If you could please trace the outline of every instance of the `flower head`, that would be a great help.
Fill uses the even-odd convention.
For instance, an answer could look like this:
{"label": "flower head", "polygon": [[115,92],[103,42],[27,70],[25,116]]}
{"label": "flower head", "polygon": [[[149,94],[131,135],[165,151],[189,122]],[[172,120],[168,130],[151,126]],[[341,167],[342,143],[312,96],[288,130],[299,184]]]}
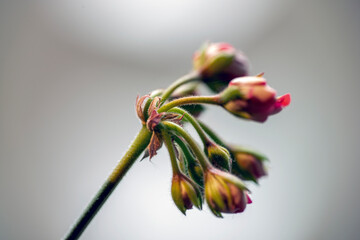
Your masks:
{"label": "flower head", "polygon": [[247,188],[243,184],[240,179],[234,176],[229,173],[213,168],[205,171],[205,197],[208,204],[212,212],[218,217],[222,217],[221,213],[239,213],[244,211],[248,202],[248,198],[246,195]]}
{"label": "flower head", "polygon": [[186,210],[190,209],[194,206],[201,210],[202,206],[202,198],[201,193],[197,185],[191,180],[187,177],[181,173],[174,173],[172,180],[171,194],[174,202],[180,211],[184,214],[185,214]]}
{"label": "flower head", "polygon": [[259,122],[264,122],[269,116],[277,113],[290,104],[290,94],[287,94],[280,97],[276,97],[276,91],[267,84],[265,78],[263,78],[262,74],[257,76],[242,77],[234,79],[230,82],[228,88],[222,92],[222,96],[225,100],[223,106],[230,112],[235,115],[246,119],[250,119]]}
{"label": "flower head", "polygon": [[224,89],[231,80],[235,78],[248,75],[248,70],[249,66],[248,61],[246,57],[242,52],[238,51],[232,46],[226,43],[207,43],[198,51],[194,55],[193,61],[194,69],[199,72],[203,80],[213,91],[218,92]]}

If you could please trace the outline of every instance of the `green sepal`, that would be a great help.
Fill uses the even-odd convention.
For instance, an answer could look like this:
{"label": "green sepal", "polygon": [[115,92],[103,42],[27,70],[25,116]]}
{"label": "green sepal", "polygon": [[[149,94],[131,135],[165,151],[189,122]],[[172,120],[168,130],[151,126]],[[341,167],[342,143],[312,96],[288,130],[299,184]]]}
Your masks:
{"label": "green sepal", "polygon": [[227,88],[223,90],[220,94],[220,100],[222,104],[225,104],[232,100],[236,99],[240,99],[244,98],[244,96],[241,92],[237,86],[228,86]]}
{"label": "green sepal", "polygon": [[223,53],[219,53],[215,58],[213,58],[211,62],[210,61],[206,67],[205,66],[205,71],[208,76],[210,76],[225,70],[223,69],[230,65],[233,60],[235,56],[234,54]]}
{"label": "green sepal", "polygon": [[200,210],[202,209],[202,202],[200,190],[197,187],[195,183],[193,183],[189,178],[188,181],[183,181],[183,186],[185,189],[188,195],[190,200],[194,206]]}
{"label": "green sepal", "polygon": [[223,218],[222,214],[218,211],[209,206],[209,208],[214,215],[219,218]]}
{"label": "green sepal", "polygon": [[205,150],[205,151],[207,154],[209,159],[214,166],[221,169],[226,171],[230,171],[231,169],[231,165],[232,161],[230,153],[227,149],[221,146],[214,143],[211,143]]}

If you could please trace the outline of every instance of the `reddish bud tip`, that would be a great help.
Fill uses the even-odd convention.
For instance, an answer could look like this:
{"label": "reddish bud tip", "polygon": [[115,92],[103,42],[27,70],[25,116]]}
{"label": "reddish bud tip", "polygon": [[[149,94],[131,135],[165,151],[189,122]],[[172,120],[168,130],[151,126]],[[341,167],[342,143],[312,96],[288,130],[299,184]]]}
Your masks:
{"label": "reddish bud tip", "polygon": [[291,95],[289,94],[285,94],[285,95],[278,97],[277,102],[283,107],[285,107],[289,105],[291,101]]}
{"label": "reddish bud tip", "polygon": [[251,204],[253,202],[249,193],[246,193],[247,203],[247,204]]}

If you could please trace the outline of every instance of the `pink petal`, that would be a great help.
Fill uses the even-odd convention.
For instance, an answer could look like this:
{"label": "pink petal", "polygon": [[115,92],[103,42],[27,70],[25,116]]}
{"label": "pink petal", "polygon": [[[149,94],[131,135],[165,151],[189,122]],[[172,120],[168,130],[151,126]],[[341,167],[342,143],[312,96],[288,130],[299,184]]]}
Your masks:
{"label": "pink petal", "polygon": [[278,97],[277,102],[278,103],[283,107],[285,107],[289,105],[291,101],[291,95],[289,94],[285,94],[285,95]]}

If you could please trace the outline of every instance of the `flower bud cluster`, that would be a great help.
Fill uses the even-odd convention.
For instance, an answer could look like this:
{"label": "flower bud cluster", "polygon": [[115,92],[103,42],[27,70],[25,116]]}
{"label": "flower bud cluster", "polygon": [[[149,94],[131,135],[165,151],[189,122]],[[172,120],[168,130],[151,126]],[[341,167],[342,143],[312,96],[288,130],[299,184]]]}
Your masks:
{"label": "flower bud cluster", "polygon": [[[211,133],[203,129],[196,118],[203,109],[201,103],[207,103],[219,105],[235,116],[258,122],[265,122],[269,116],[277,113],[290,104],[290,93],[278,97],[275,90],[268,85],[262,74],[255,76],[248,76],[249,63],[246,57],[229,44],[223,43],[209,43],[195,53],[193,61],[194,69],[199,76],[199,80],[218,94],[210,97],[199,95],[198,87],[200,82],[188,81],[182,85],[177,82],[166,90],[159,90],[150,94],[137,99],[136,112],[141,121],[153,134],[148,149],[150,157],[154,156],[164,141],[169,151],[173,169],[171,192],[174,203],[183,214],[194,206],[198,209],[202,208],[203,199],[205,199],[211,211],[218,217],[222,217],[222,213],[242,213],[248,204],[252,203],[248,190],[242,180],[257,182],[261,177],[268,175],[264,164],[267,158],[258,152],[241,147],[227,146]],[[204,146],[203,150],[185,134],[180,123],[184,119],[194,126],[200,137]],[[173,108],[178,106],[184,109]],[[177,127],[170,128],[171,124]],[[167,125],[166,121],[173,123]],[[166,96],[162,101],[161,96]],[[160,125],[161,131],[157,130]],[[212,140],[207,139],[208,135]],[[195,110],[194,106],[199,106]]]}

